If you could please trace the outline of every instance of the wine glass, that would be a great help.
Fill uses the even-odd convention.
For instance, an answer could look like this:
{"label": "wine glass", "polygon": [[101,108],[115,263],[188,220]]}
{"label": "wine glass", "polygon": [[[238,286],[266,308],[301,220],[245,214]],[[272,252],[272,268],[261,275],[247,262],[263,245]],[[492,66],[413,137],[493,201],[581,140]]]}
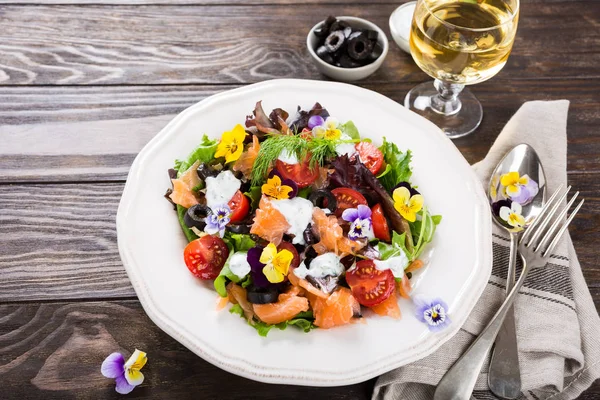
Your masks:
{"label": "wine glass", "polygon": [[410,42],[411,53],[416,63],[422,70],[435,79],[433,85],[429,82],[418,85],[409,92],[405,99],[405,106],[430,120],[440,127],[449,138],[457,138],[468,134],[478,127],[482,119],[483,114],[481,105],[477,99],[465,86],[482,82],[494,76],[503,68],[511,51],[517,29],[519,10],[519,0],[418,0],[416,6],[411,27]]}

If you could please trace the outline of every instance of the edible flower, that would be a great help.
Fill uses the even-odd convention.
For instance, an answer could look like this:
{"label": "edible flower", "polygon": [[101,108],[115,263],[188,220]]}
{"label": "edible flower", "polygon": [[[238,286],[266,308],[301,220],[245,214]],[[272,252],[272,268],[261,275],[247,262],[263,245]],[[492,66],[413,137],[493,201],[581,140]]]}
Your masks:
{"label": "edible flower", "polygon": [[212,213],[207,216],[206,221],[206,226],[204,230],[206,233],[213,234],[219,233],[220,237],[224,237],[225,229],[226,225],[230,222],[232,211],[227,204],[223,204],[211,208]]}
{"label": "edible flower", "polygon": [[436,299],[429,301],[422,298],[416,297],[414,301],[416,308],[415,314],[418,320],[427,324],[430,331],[439,331],[448,326],[451,322],[447,312],[448,308],[447,304],[442,299]]}
{"label": "edible flower", "polygon": [[514,200],[511,204],[510,208],[506,206],[502,206],[499,211],[499,215],[501,219],[505,221],[511,226],[520,230],[525,226],[525,220],[521,213],[522,213],[522,206]]}
{"label": "edible flower", "polygon": [[244,140],[247,134],[243,126],[238,124],[232,129],[234,130],[224,132],[219,143],[215,154],[215,158],[224,157],[227,163],[235,161],[241,156],[244,149]]}
{"label": "edible flower", "polygon": [[296,183],[290,179],[283,179],[278,171],[274,169],[272,170],[266,183],[262,185],[262,193],[272,198],[280,200],[283,199],[290,199],[294,197],[297,193],[298,188]]}
{"label": "edible flower", "polygon": [[269,243],[263,250],[259,260],[263,264],[265,265],[262,270],[263,274],[265,275],[269,282],[274,283],[282,282],[289,271],[289,267],[293,259],[293,254],[288,250],[284,249],[278,252],[276,247],[273,243]]}
{"label": "edible flower", "polygon": [[500,177],[500,182],[503,187],[503,193],[507,198],[520,204],[524,205],[531,201],[537,194],[539,190],[538,184],[527,175],[520,176],[519,172],[510,172]]}
{"label": "edible flower", "polygon": [[359,204],[357,208],[350,208],[343,211],[342,215],[342,219],[351,223],[351,225],[348,234],[348,238],[355,240],[366,238],[370,239],[374,237],[371,218],[371,209],[367,206]]}
{"label": "edible flower", "polygon": [[312,128],[313,135],[319,138],[323,138],[331,140],[336,140],[340,138],[342,133],[339,128],[339,122],[336,118],[332,117],[328,117],[321,125],[317,125]]}
{"label": "edible flower", "polygon": [[415,194],[411,195],[411,191],[405,186],[401,186],[396,188],[393,192],[394,207],[400,214],[403,218],[410,222],[414,222],[416,219],[416,214],[422,209],[424,201],[423,196],[419,194]]}
{"label": "edible flower", "polygon": [[140,371],[147,362],[147,357],[146,353],[136,349],[126,363],[124,357],[121,353],[116,352],[109,355],[103,362],[101,366],[101,371],[102,375],[108,378],[115,379],[116,385],[116,391],[121,394],[128,394],[137,386],[143,383],[144,379],[144,375]]}

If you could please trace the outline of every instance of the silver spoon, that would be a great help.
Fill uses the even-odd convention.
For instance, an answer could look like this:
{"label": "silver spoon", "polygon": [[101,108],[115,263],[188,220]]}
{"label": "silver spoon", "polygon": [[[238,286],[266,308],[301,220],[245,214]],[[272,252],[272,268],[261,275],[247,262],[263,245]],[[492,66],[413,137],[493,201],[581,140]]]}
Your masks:
{"label": "silver spoon", "polygon": [[[497,224],[507,230],[510,236],[510,246],[506,290],[507,295],[511,290],[515,283],[517,248],[520,234],[539,214],[546,200],[546,181],[543,167],[537,154],[533,148],[526,144],[520,144],[515,147],[502,159],[493,172],[488,190],[488,196],[493,209],[492,213]],[[489,388],[496,396],[506,399],[517,399],[521,394],[521,383],[514,313],[511,307],[496,338],[490,361],[488,379]],[[498,207],[493,206],[497,201],[505,198],[501,192],[506,189],[501,185],[501,177],[510,172],[518,172],[520,177],[527,176],[538,184],[538,194],[521,206],[522,210],[521,214],[525,220],[525,225],[521,227],[513,227],[497,213]],[[525,196],[515,197],[519,202]]]}

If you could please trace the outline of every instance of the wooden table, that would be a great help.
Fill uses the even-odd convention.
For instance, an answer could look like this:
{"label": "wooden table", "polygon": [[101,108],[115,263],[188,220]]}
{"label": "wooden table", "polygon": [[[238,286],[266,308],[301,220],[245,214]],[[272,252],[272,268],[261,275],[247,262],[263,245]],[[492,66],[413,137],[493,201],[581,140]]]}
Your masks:
{"label": "wooden table", "polygon": [[[355,0],[328,0],[325,5],[316,0],[271,0],[268,5],[259,0],[0,0],[0,29],[0,398],[21,399],[117,398],[113,383],[98,374],[103,357],[114,350],[132,351],[136,346],[149,352],[150,361],[144,369],[147,381],[133,392],[130,398],[325,399],[369,399],[374,381],[342,388],[315,388],[265,385],[233,376],[203,361],[158,329],[145,315],[122,267],[116,244],[115,215],[129,166],[142,146],[179,111],[215,93],[266,79],[285,77],[323,79],[311,62],[304,44],[307,29],[330,14],[360,16],[375,22],[389,34],[388,17],[400,2]],[[518,35],[509,63],[498,76],[473,88],[483,105],[485,117],[477,133],[455,142],[470,163],[481,159],[507,120],[526,99],[571,99],[568,127],[569,137],[568,174],[570,183],[582,191],[587,202],[570,230],[596,305],[600,307],[600,196],[600,1],[526,1],[523,5]],[[393,42],[382,69],[359,85],[380,92],[401,103],[409,88],[429,78]],[[600,399],[600,383],[596,383],[581,399]]]}

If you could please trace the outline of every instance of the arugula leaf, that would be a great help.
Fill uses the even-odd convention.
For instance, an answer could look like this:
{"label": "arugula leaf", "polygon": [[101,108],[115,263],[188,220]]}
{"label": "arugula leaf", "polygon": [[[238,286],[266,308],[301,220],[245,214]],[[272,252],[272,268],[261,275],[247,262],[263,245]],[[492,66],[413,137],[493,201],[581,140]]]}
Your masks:
{"label": "arugula leaf", "polygon": [[410,163],[412,156],[410,149],[404,153],[399,150],[395,143],[388,142],[384,136],[384,142],[379,148],[383,153],[385,162],[390,167],[389,171],[388,168],[378,177],[380,181],[390,193],[396,185],[401,182],[408,182],[412,174]]}
{"label": "arugula leaf", "polygon": [[178,177],[182,175],[192,164],[199,160],[204,163],[206,163],[213,160],[218,144],[218,140],[214,139],[209,139],[205,133],[199,146],[191,153],[190,153],[185,161],[175,160],[175,168],[178,172]]}
{"label": "arugula leaf", "polygon": [[349,136],[353,139],[357,139],[360,140],[360,136],[357,128],[353,122],[352,121],[348,121],[345,123],[340,125],[340,127],[341,131]]}
{"label": "arugula leaf", "polygon": [[194,240],[199,238],[198,237],[190,228],[188,228],[184,221],[184,217],[186,212],[187,212],[187,208],[184,207],[180,205],[176,205],[178,218],[180,225],[189,243],[190,242]]}
{"label": "arugula leaf", "polygon": [[[263,337],[266,337],[272,328],[277,328],[284,331],[289,325],[296,326],[306,332],[317,328],[313,323],[313,317],[312,312],[306,312],[304,313],[300,313],[295,317],[287,321],[275,325],[267,324],[261,321],[248,321],[248,324],[257,330],[258,334]],[[245,319],[243,310],[239,304],[234,304],[229,311],[229,313],[236,314]]]}
{"label": "arugula leaf", "polygon": [[251,186],[249,190],[243,194],[250,198],[251,204],[251,209],[254,210],[258,208],[260,200],[262,195],[262,191],[261,186]]}
{"label": "arugula leaf", "polygon": [[377,246],[380,256],[381,260],[386,260],[392,257],[398,256],[402,251],[410,260],[411,254],[406,248],[406,233],[399,234],[395,231],[393,231],[392,244],[388,244],[380,241]]}

